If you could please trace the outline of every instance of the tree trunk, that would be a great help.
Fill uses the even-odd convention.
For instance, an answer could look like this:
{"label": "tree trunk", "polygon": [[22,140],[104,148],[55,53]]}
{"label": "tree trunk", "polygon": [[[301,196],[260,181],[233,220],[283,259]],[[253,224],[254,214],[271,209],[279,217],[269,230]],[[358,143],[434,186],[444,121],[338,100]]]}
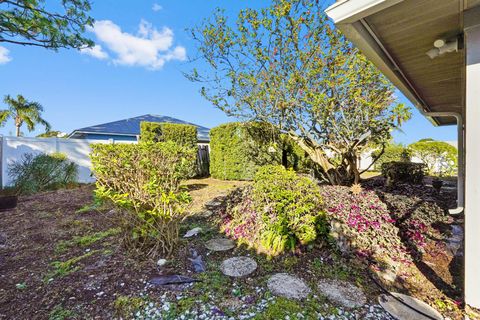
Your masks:
{"label": "tree trunk", "polygon": [[22,124],[22,120],[17,116],[16,118],[15,116],[15,122],[16,132],[16,136],[19,137],[20,137],[20,128]]}

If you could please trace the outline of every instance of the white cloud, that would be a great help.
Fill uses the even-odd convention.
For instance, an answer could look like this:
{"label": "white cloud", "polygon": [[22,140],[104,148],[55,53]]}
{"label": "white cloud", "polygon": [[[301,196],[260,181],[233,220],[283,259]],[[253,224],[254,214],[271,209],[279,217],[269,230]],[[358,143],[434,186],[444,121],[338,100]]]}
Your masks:
{"label": "white cloud", "polygon": [[105,52],[101,46],[102,45],[94,45],[93,47],[89,48],[85,48],[80,50],[81,53],[84,54],[89,55],[98,59],[103,60],[108,58],[109,57],[107,53]]}
{"label": "white cloud", "polygon": [[13,59],[9,56],[9,50],[7,48],[0,46],[0,64],[4,64],[7,63]]}
{"label": "white cloud", "polygon": [[154,3],[152,7],[152,10],[156,12],[157,12],[163,9],[163,7],[157,3]]}
{"label": "white cloud", "polygon": [[155,70],[161,69],[166,62],[173,60],[185,61],[186,57],[186,51],[184,47],[180,46],[173,47],[174,34],[171,29],[164,27],[160,30],[156,29],[152,24],[144,20],[141,21],[136,35],[125,32],[123,32],[119,26],[109,20],[101,20],[95,22],[94,26],[91,31],[95,34],[99,41],[115,55],[113,61],[115,64],[131,66],[140,66]]}

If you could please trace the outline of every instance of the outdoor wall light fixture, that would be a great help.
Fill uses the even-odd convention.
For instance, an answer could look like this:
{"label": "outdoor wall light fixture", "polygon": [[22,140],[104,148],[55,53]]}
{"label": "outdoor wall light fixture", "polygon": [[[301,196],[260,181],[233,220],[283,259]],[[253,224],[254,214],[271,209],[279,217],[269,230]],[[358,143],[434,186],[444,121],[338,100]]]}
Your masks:
{"label": "outdoor wall light fixture", "polygon": [[429,59],[433,59],[446,53],[453,52],[458,52],[459,47],[458,42],[458,38],[453,39],[455,40],[451,40],[447,42],[447,40],[443,39],[438,39],[434,41],[434,48],[433,48],[425,53],[431,58]]}

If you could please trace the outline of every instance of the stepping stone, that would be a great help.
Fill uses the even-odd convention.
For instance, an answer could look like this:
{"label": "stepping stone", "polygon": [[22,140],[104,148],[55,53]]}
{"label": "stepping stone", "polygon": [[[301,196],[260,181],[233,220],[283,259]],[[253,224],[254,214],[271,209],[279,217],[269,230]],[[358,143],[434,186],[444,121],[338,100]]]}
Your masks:
{"label": "stepping stone", "polygon": [[235,247],[235,243],[232,240],[224,238],[217,238],[207,241],[205,245],[207,247],[206,248],[212,251],[225,251],[233,249]]}
{"label": "stepping stone", "polygon": [[277,273],[269,278],[267,284],[268,289],[275,295],[285,297],[291,299],[298,299],[298,300],[306,298],[311,291],[311,290],[302,279],[290,275],[285,273]]}
{"label": "stepping stone", "polygon": [[[437,311],[424,302],[410,296],[398,293],[389,293],[395,297],[385,294],[381,295],[378,299],[381,306],[392,316],[396,319],[407,320],[428,320],[435,319],[442,320],[443,318],[441,314]],[[397,300],[402,300],[405,304],[399,301]],[[421,312],[417,312],[417,310]]]}
{"label": "stepping stone", "polygon": [[187,233],[183,236],[184,238],[188,238],[198,235],[201,231],[202,233],[202,228],[198,227],[194,228],[186,232]]}
{"label": "stepping stone", "polygon": [[247,257],[234,257],[224,260],[220,267],[221,270],[224,275],[232,277],[243,277],[249,275],[257,269],[257,265],[256,261],[251,258]]}
{"label": "stepping stone", "polygon": [[320,293],[329,299],[330,301],[340,305],[346,308],[356,308],[365,305],[367,301],[365,295],[361,289],[354,285],[346,281],[337,280],[331,279],[323,279],[318,282],[318,286]]}
{"label": "stepping stone", "polygon": [[222,202],[218,200],[215,199],[210,201],[206,203],[205,202],[205,207],[209,208],[213,207],[214,208],[218,207],[222,205]]}

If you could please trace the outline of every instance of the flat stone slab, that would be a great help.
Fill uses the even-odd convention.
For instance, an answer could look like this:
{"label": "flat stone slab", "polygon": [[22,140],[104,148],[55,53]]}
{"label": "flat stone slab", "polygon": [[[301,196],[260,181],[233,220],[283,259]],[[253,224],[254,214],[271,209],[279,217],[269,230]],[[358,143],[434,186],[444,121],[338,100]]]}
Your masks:
{"label": "flat stone slab", "polygon": [[[396,319],[405,320],[428,320],[435,319],[442,320],[443,318],[441,314],[437,311],[424,302],[410,296],[398,293],[389,293],[395,297],[385,294],[381,295],[378,299],[381,306],[392,316]],[[404,304],[397,300],[398,299],[406,303]],[[424,314],[428,315],[430,317],[426,317]],[[406,304],[412,307],[405,306]],[[416,310],[420,311],[421,313],[417,312]]]}
{"label": "flat stone slab", "polygon": [[367,301],[365,295],[361,289],[354,285],[346,281],[337,280],[331,279],[323,279],[318,282],[318,288],[321,294],[328,298],[332,302],[340,305],[346,308],[357,308],[363,306]]}
{"label": "flat stone slab", "polygon": [[198,227],[197,227],[195,228],[194,228],[186,232],[186,234],[182,237],[187,238],[193,237],[195,236],[202,232],[202,228]]}
{"label": "flat stone slab", "polygon": [[267,286],[270,291],[275,295],[280,296],[291,299],[298,299],[298,300],[306,298],[311,291],[311,290],[303,280],[297,277],[284,273],[277,273],[272,276],[268,279]]}
{"label": "flat stone slab", "polygon": [[222,262],[220,268],[223,274],[232,277],[243,277],[248,275],[254,272],[257,268],[257,264],[255,260],[251,258],[247,257],[232,257]]}
{"label": "flat stone slab", "polygon": [[207,241],[205,245],[207,247],[206,248],[212,251],[225,251],[233,249],[235,247],[235,243],[231,240],[226,238],[217,238]]}

